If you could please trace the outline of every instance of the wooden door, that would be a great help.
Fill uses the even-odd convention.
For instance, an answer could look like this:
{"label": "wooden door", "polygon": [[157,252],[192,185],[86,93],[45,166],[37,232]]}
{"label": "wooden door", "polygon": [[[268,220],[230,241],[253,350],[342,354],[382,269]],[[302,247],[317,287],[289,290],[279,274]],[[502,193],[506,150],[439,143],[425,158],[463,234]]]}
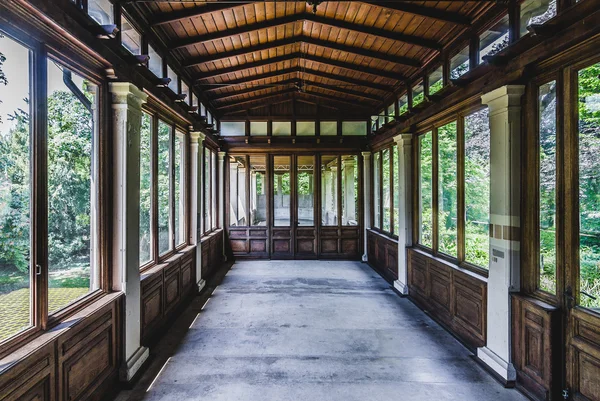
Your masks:
{"label": "wooden door", "polygon": [[316,157],[313,155],[296,155],[295,184],[294,232],[295,244],[295,259],[317,259],[317,230],[315,214],[318,194],[316,176]]}
{"label": "wooden door", "polygon": [[272,259],[294,259],[294,234],[292,212],[295,208],[295,182],[294,175],[295,167],[294,158],[290,155],[274,155],[270,157],[271,165],[270,207],[271,255]]}

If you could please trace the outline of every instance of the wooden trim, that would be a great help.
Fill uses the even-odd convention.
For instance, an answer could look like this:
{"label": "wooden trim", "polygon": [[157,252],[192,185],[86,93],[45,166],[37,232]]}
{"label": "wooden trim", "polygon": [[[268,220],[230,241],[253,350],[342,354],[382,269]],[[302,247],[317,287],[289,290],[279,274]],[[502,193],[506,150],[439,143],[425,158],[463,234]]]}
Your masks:
{"label": "wooden trim", "polygon": [[456,137],[457,141],[456,147],[457,151],[457,156],[456,160],[457,164],[457,259],[460,261],[465,261],[466,249],[466,232],[465,234],[466,224],[465,189],[466,188],[465,177],[465,115],[459,115],[456,121],[457,125],[457,133]]}
{"label": "wooden trim", "polygon": [[432,250],[434,255],[437,255],[439,238],[439,221],[438,217],[439,209],[438,207],[439,203],[439,167],[438,130],[436,126],[431,132],[432,134],[432,218]]}

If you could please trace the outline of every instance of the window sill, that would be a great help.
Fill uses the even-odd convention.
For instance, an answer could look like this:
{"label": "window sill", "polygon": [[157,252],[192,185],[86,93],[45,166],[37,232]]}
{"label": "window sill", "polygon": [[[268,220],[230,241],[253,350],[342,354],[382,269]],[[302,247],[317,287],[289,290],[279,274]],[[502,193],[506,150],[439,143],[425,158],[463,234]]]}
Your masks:
{"label": "window sill", "polygon": [[114,302],[124,294],[120,292],[105,293],[88,305],[56,322],[53,327],[45,331],[39,331],[35,337],[29,339],[22,344],[15,346],[15,348],[7,350],[8,353],[0,361],[0,376],[16,364],[46,345],[52,342],[84,321],[101,309]]}

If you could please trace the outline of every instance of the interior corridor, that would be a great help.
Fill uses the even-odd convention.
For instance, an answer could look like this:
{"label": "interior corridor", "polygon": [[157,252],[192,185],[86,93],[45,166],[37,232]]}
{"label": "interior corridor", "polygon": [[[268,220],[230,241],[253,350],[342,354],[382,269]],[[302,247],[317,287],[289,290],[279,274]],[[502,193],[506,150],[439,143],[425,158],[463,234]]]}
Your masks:
{"label": "interior corridor", "polygon": [[134,389],[121,393],[117,400],[246,400],[381,400],[385,399],[418,400],[523,400],[527,399],[514,389],[505,389],[477,364],[468,350],[406,298],[399,297],[382,278],[365,263],[339,261],[246,261],[234,264],[208,301],[198,296],[170,328],[168,333],[154,349],[158,353]]}

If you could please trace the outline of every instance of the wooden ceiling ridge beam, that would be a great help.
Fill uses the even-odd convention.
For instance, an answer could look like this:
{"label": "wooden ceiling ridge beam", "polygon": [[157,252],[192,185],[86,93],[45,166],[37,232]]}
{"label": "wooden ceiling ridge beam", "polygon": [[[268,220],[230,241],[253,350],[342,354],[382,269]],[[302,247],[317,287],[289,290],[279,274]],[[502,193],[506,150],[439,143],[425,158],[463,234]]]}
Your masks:
{"label": "wooden ceiling ridge beam", "polygon": [[456,12],[441,10],[437,8],[419,5],[406,2],[394,2],[396,3],[377,1],[362,1],[363,3],[378,7],[400,12],[403,13],[415,15],[461,26],[470,26],[472,22],[468,17],[460,13]]}
{"label": "wooden ceiling ridge beam", "polygon": [[297,59],[301,59],[344,69],[361,73],[366,73],[378,77],[382,77],[396,81],[405,81],[407,78],[398,73],[392,71],[377,69],[358,64],[354,64],[322,57],[299,53],[292,53],[287,55],[270,58],[256,62],[241,64],[237,66],[224,68],[211,71],[204,72],[202,76],[195,79],[206,79],[208,78],[265,66],[279,62]]}
{"label": "wooden ceiling ridge beam", "polygon": [[285,46],[297,43],[304,43],[343,52],[356,54],[357,55],[381,60],[411,67],[418,68],[422,67],[422,63],[418,60],[406,57],[390,55],[385,53],[369,50],[359,47],[349,46],[330,41],[323,40],[304,35],[300,35],[268,43],[263,43],[226,52],[221,52],[211,55],[196,57],[184,63],[185,68],[206,63],[213,62],[229,58],[261,51],[282,46]]}
{"label": "wooden ceiling ridge beam", "polygon": [[298,13],[261,22],[201,35],[194,36],[176,41],[170,47],[174,50],[222,39],[270,28],[291,23],[303,22],[310,22],[314,23],[352,31],[375,36],[435,50],[440,52],[444,46],[436,41],[413,35],[395,32],[388,30],[332,18],[324,17],[309,13]]}

